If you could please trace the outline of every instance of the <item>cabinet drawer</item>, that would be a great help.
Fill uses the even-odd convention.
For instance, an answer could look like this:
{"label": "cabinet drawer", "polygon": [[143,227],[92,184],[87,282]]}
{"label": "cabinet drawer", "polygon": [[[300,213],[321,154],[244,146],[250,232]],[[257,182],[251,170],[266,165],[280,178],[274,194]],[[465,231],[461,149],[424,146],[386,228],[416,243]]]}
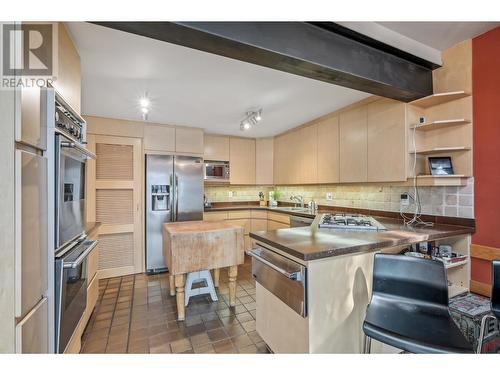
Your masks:
{"label": "cabinet drawer", "polygon": [[205,212],[203,216],[203,219],[206,221],[215,221],[226,220],[227,218],[227,212]]}
{"label": "cabinet drawer", "polygon": [[228,222],[228,223],[243,227],[244,229],[244,234],[247,235],[250,231],[250,219],[231,219],[226,221]]}
{"label": "cabinet drawer", "polygon": [[269,213],[265,210],[251,210],[251,218],[262,219],[267,219],[267,214]]}
{"label": "cabinet drawer", "polygon": [[289,228],[289,224],[286,224],[270,220],[268,222],[268,227],[267,229],[268,231],[280,229]]}
{"label": "cabinet drawer", "polygon": [[87,266],[87,280],[92,280],[96,274],[98,266],[99,252],[99,245],[97,245],[91,252],[88,257]]}
{"label": "cabinet drawer", "polygon": [[25,317],[22,321],[17,324],[16,329],[16,353],[48,353],[48,302],[47,298],[43,298],[36,305]]}
{"label": "cabinet drawer", "polygon": [[278,213],[274,212],[268,212],[268,219],[271,220],[285,224],[290,224],[290,219],[289,215],[285,214]]}
{"label": "cabinet drawer", "polygon": [[250,211],[248,210],[244,210],[240,211],[229,211],[228,214],[228,219],[246,219],[251,217]]}

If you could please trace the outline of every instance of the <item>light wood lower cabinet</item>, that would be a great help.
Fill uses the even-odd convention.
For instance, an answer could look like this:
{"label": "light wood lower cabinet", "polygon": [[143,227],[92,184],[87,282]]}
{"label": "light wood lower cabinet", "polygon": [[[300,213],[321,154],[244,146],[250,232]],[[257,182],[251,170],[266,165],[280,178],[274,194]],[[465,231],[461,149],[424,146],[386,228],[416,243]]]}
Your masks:
{"label": "light wood lower cabinet", "polygon": [[48,353],[48,328],[47,324],[48,318],[48,302],[47,298],[42,298],[35,306],[16,326],[16,353],[34,354],[35,353]]}
{"label": "light wood lower cabinet", "polygon": [[209,221],[217,221],[224,220],[243,227],[245,232],[245,250],[249,250],[255,246],[255,240],[251,239],[248,233],[253,232],[289,228],[290,226],[290,220],[289,215],[280,213],[272,212],[265,210],[227,210],[229,211],[207,212],[204,213],[204,220]]}

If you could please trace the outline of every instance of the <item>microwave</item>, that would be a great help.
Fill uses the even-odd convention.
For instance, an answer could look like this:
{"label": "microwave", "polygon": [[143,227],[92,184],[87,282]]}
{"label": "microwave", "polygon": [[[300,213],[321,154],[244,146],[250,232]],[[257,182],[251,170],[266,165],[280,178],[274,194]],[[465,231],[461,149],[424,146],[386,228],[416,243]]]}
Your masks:
{"label": "microwave", "polygon": [[229,182],[230,178],[230,171],[229,162],[225,161],[206,161],[204,171],[204,178],[206,181],[223,182]]}

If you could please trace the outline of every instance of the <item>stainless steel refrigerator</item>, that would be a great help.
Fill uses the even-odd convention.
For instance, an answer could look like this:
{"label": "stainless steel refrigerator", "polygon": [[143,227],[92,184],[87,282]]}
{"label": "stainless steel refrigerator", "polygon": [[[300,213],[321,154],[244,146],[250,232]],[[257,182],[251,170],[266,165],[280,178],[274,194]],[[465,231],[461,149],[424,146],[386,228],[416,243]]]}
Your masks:
{"label": "stainless steel refrigerator", "polygon": [[197,157],[162,155],[147,154],[145,159],[146,181],[146,216],[145,224],[146,230],[146,273],[157,273],[166,271],[167,269],[162,249],[162,224],[169,222],[203,220],[203,159]]}

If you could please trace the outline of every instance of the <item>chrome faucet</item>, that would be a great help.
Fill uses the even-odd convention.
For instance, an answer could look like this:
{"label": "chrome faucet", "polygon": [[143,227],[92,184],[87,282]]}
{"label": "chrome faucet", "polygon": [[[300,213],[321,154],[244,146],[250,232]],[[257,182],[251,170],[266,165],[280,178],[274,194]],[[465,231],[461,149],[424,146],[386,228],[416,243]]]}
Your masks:
{"label": "chrome faucet", "polygon": [[291,196],[290,199],[292,201],[296,201],[295,205],[299,204],[301,208],[304,208],[304,197],[301,195],[293,195],[295,196]]}

